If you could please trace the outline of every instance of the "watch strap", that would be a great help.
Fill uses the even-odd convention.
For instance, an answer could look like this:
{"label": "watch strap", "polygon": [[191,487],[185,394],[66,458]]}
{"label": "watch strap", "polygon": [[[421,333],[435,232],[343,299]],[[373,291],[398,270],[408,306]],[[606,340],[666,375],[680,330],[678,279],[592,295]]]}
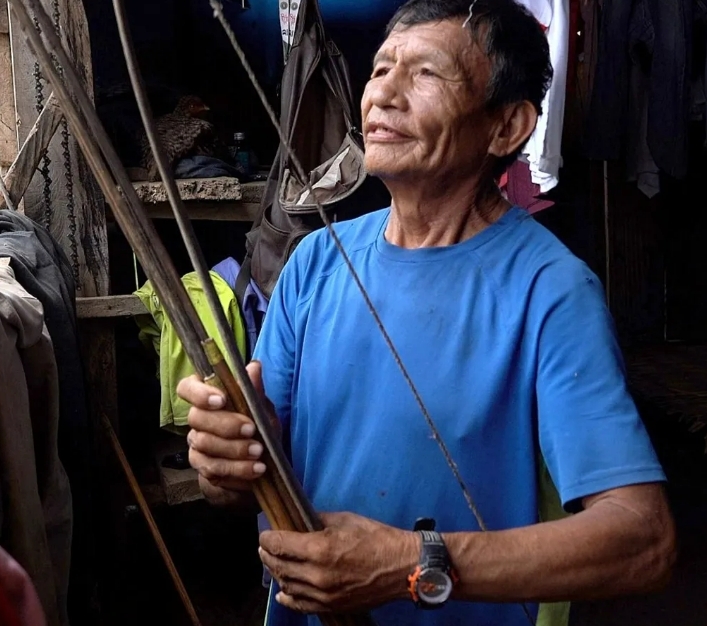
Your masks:
{"label": "watch strap", "polygon": [[422,530],[417,532],[421,535],[421,551],[419,564],[422,569],[432,568],[435,569],[440,569],[447,572],[451,569],[451,564],[449,555],[445,544],[440,534],[435,531]]}
{"label": "watch strap", "polygon": [[458,581],[458,577],[452,567],[450,556],[441,534],[433,530],[435,526],[434,520],[418,520],[415,526],[415,531],[420,537],[421,546],[419,562],[415,569],[408,577],[408,590],[413,601],[420,608],[440,608],[440,604],[432,605],[425,602],[421,599],[417,591],[418,583],[423,572],[430,569],[441,570],[449,576],[453,585]]}

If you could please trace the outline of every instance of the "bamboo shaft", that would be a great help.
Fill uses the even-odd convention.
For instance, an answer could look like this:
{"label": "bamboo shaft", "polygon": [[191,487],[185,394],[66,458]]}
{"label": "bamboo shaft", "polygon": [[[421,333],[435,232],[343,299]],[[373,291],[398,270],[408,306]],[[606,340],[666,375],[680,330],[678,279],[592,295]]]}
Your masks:
{"label": "bamboo shaft", "polygon": [[172,558],[146,501],[117,436],[109,420],[105,415],[101,414],[101,421],[125,475],[132,492],[142,513],[161,556],[166,566],[171,578],[193,626],[201,626],[201,623]]}
{"label": "bamboo shaft", "polygon": [[[113,209],[116,219],[143,266],[177,331],[192,362],[203,379],[210,379],[216,374],[226,390],[232,406],[255,420],[257,416],[251,408],[258,403],[242,362],[236,361],[236,367],[242,380],[239,384],[222,358],[208,359],[205,347],[214,343],[206,336],[204,328],[161,241],[147,217],[127,175],[53,28],[52,23],[38,0],[26,0],[32,8],[49,45],[49,52],[21,0],[9,0],[23,32],[53,87],[59,103],[95,177]],[[321,524],[297,480],[267,419],[257,419],[256,424],[267,450],[266,461],[270,470],[256,484],[256,495],[274,528],[299,531],[320,529]],[[338,615],[326,614],[319,617],[325,626],[366,626],[374,624],[368,615]],[[76,102],[71,97],[52,60],[54,53],[64,71],[64,78],[72,89]]]}

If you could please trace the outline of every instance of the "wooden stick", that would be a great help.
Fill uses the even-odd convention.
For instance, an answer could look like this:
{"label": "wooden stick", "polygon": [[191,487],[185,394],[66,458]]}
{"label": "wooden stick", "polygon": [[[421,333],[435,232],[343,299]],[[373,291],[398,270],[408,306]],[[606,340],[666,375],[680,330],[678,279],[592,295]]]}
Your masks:
{"label": "wooden stick", "polygon": [[[38,166],[64,116],[53,92],[49,97],[23,144],[19,152],[4,177],[4,183],[8,190],[12,205],[17,206],[28,188]],[[0,201],[0,209],[11,208],[2,197]]]}
{"label": "wooden stick", "polygon": [[101,422],[111,443],[113,449],[119,461],[127,480],[159,551],[182,602],[189,616],[193,626],[202,626],[198,616],[161,534],[133,472],[118,438],[108,418],[101,412]]}
{"label": "wooden stick", "polygon": [[[9,0],[24,34],[52,85],[73,133],[82,150],[130,245],[134,249],[176,329],[191,361],[203,379],[217,382],[216,364],[220,383],[227,389],[232,407],[240,407],[245,400],[244,412],[253,418],[270,457],[269,471],[259,480],[255,491],[262,499],[262,506],[274,527],[289,530],[317,530],[322,525],[298,482],[283,450],[278,436],[272,427],[240,358],[234,364],[238,381],[225,363],[212,339],[208,337],[194,307],[136,193],[52,25],[51,21],[39,0]],[[340,615],[324,614],[319,617],[325,626],[371,626],[373,622],[369,615]],[[40,36],[23,2],[30,4],[42,31]],[[59,75],[52,58],[54,54],[63,69],[63,80]],[[68,92],[67,85],[72,89],[73,97]]]}

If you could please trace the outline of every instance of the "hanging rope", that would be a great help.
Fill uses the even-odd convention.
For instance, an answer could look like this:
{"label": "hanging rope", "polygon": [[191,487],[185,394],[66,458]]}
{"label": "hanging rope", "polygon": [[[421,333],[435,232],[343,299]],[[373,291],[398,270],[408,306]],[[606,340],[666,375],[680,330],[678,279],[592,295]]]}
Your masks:
{"label": "hanging rope", "polygon": [[[67,199],[66,204],[69,226],[67,238],[69,243],[72,271],[77,292],[81,290],[81,285],[79,279],[79,261],[77,231],[77,220],[74,193],[73,173],[71,161],[70,138],[67,121],[64,117],[61,122],[61,143]],[[60,15],[59,0],[53,0],[53,20],[56,32],[60,35]],[[58,73],[63,79],[63,70],[55,58]]]}
{"label": "hanging rope", "polygon": [[[67,235],[72,272],[77,291],[82,290],[79,278],[78,226],[76,211],[73,171],[71,161],[70,136],[66,119],[62,119],[60,126],[61,145],[66,195],[66,206],[68,221],[68,231]],[[52,161],[46,149],[38,169],[43,179],[42,196],[42,208],[41,223],[47,230],[51,230],[52,220],[52,184],[51,171]],[[35,107],[39,115],[45,105],[44,88],[44,80],[39,63],[35,61],[33,74],[35,85]],[[59,0],[53,0],[52,7],[52,17],[56,33],[60,35],[60,11]],[[51,56],[59,73],[63,77],[63,71],[55,56]],[[41,33],[40,26],[35,16],[34,22],[36,30]]]}
{"label": "hanging rope", "polygon": [[[51,169],[51,160],[48,154],[48,150],[45,150],[38,170],[43,178],[43,187],[42,194],[43,200],[41,222],[44,227],[49,231],[51,224],[51,190],[52,182],[50,173]],[[35,61],[33,72],[35,84],[35,107],[39,116],[44,106],[43,79],[39,62]],[[41,32],[40,25],[35,17],[34,24],[38,32]]]}

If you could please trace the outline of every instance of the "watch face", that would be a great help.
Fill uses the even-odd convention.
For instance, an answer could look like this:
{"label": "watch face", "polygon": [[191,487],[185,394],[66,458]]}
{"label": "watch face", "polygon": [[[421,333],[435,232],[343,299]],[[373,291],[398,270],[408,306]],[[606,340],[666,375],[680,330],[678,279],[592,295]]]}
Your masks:
{"label": "watch face", "polygon": [[421,573],[417,582],[417,594],[422,601],[432,605],[445,603],[451,594],[453,585],[450,577],[444,572],[438,569],[425,569]]}

